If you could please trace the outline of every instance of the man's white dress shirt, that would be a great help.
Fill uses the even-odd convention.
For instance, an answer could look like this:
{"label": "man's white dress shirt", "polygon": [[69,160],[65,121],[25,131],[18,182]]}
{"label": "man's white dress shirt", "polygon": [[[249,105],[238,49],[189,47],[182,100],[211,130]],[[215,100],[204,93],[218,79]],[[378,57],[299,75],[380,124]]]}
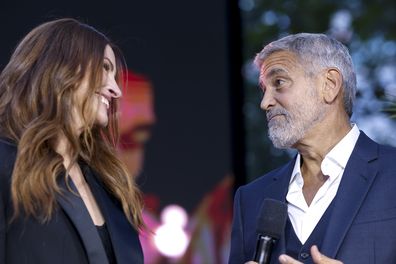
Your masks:
{"label": "man's white dress shirt", "polygon": [[321,164],[321,170],[324,176],[328,176],[328,178],[318,191],[309,206],[307,204],[302,191],[304,183],[300,168],[301,166],[301,157],[298,153],[292,174],[286,199],[288,203],[288,215],[297,236],[303,245],[306,242],[312,232],[322,216],[332,201],[336,194],[342,178],[345,167],[354,148],[360,133],[357,125],[353,124],[352,128],[344,138],[331,149],[331,151],[326,155]]}

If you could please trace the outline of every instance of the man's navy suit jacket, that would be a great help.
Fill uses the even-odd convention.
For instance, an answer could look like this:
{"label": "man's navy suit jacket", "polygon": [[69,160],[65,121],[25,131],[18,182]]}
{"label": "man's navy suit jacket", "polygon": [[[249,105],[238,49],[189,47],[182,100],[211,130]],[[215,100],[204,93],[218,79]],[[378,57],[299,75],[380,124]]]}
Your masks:
{"label": "man's navy suit jacket", "polygon": [[[9,219],[13,212],[10,197],[10,184],[12,172],[15,161],[17,149],[16,144],[0,138],[0,264],[107,264],[108,262],[101,239],[81,198],[69,191],[65,191],[65,195],[57,197],[58,207],[50,221],[43,224],[32,217],[26,218],[22,215],[9,224]],[[121,208],[121,204],[111,196],[100,183],[92,170],[86,166],[82,166],[84,175],[99,206],[105,219],[106,225],[108,229],[116,259],[118,264],[143,263],[143,255],[137,232],[127,220]],[[66,184],[64,180],[59,182],[62,188],[66,190]],[[70,180],[70,187],[77,191]]]}
{"label": "man's navy suit jacket", "polygon": [[[334,206],[326,232],[320,250],[323,254],[341,261],[345,264],[396,264],[396,149],[394,148],[377,144],[361,132],[355,147],[346,166],[339,188],[334,201]],[[256,231],[256,223],[259,212],[264,199],[268,198],[285,201],[291,174],[295,163],[295,159],[281,167],[238,189],[235,195],[234,206],[234,213],[229,264],[240,264],[252,259],[256,245],[257,236]],[[285,253],[285,238],[283,237],[275,244],[270,263],[278,263],[279,254]]]}

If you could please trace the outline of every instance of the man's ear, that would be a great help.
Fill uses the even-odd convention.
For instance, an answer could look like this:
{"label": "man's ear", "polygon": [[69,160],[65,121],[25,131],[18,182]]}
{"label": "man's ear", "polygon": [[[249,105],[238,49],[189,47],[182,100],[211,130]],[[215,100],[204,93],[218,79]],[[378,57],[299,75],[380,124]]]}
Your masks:
{"label": "man's ear", "polygon": [[338,95],[342,93],[343,81],[342,75],[338,69],[336,68],[328,68],[324,73],[324,78],[323,89],[322,91],[323,97],[326,103],[331,103],[336,99]]}

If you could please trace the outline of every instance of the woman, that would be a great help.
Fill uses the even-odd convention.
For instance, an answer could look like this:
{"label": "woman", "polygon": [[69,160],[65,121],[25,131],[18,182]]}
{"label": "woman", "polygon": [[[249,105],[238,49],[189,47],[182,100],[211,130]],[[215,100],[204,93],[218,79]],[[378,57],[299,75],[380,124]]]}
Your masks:
{"label": "woman", "polygon": [[72,19],[62,19],[42,24],[33,30],[20,42],[0,77],[0,263],[42,263],[143,263],[143,257],[137,231],[143,226],[140,193],[126,169],[116,157],[117,127],[117,102],[121,95],[118,80],[124,64],[120,53],[102,33],[87,25]]}

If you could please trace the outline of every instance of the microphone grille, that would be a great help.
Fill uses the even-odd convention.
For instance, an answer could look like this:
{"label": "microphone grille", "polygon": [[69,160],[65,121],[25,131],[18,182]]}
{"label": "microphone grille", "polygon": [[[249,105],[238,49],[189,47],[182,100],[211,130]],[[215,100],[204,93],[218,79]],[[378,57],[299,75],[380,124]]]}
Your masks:
{"label": "microphone grille", "polygon": [[260,210],[260,214],[258,218],[257,227],[257,232],[262,235],[271,237],[276,239],[280,238],[284,231],[288,213],[287,212],[287,204],[283,202],[277,200],[269,199],[265,199],[262,205]]}

